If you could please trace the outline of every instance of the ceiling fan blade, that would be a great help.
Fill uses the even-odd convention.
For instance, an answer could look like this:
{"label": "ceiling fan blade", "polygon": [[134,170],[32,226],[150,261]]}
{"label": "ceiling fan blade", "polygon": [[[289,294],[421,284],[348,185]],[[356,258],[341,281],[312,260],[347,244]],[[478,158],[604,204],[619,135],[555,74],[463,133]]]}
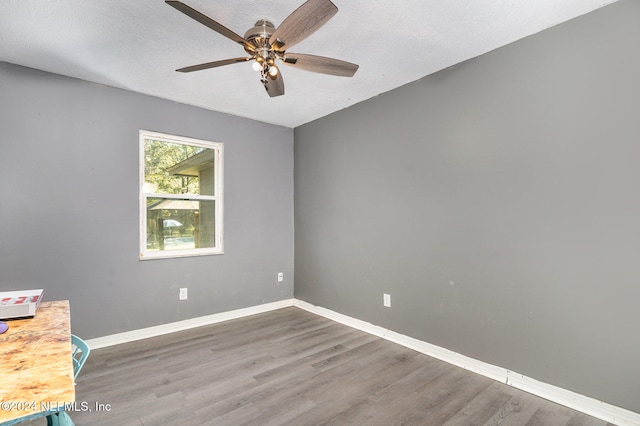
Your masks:
{"label": "ceiling fan blade", "polygon": [[288,16],[275,31],[270,38],[270,42],[276,50],[283,51],[285,47],[289,48],[306,38],[318,29],[337,13],[338,9],[330,0],[308,0]]}
{"label": "ceiling fan blade", "polygon": [[233,41],[244,45],[249,43],[244,38],[212,19],[183,3],[179,1],[166,0],[165,2],[169,5],[180,11],[186,15]]}
{"label": "ceiling fan blade", "polygon": [[286,64],[301,69],[314,72],[339,76],[352,77],[358,69],[359,65],[331,58],[313,55],[291,53],[287,53],[282,61]]}
{"label": "ceiling fan blade", "polygon": [[245,62],[252,59],[250,56],[245,58],[237,58],[215,61],[201,64],[182,68],[176,70],[177,72],[181,72],[185,73],[202,70],[228,65],[241,62]]}
{"label": "ceiling fan blade", "polygon": [[279,96],[284,95],[284,84],[283,79],[279,70],[278,71],[275,77],[268,75],[264,81],[264,86],[266,90],[270,97],[275,97]]}

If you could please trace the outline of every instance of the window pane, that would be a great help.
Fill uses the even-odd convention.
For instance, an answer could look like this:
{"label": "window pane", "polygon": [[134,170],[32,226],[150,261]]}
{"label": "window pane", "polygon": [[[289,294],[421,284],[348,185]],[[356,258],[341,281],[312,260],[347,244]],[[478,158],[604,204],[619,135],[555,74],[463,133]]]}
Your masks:
{"label": "window pane", "polygon": [[147,193],[216,195],[214,189],[215,185],[214,176],[215,150],[197,146],[145,139],[145,175],[143,191]]}
{"label": "window pane", "polygon": [[211,247],[215,247],[215,232],[214,228],[215,218],[215,201],[204,201],[183,199],[181,200],[161,198],[147,198],[147,251],[184,250]]}

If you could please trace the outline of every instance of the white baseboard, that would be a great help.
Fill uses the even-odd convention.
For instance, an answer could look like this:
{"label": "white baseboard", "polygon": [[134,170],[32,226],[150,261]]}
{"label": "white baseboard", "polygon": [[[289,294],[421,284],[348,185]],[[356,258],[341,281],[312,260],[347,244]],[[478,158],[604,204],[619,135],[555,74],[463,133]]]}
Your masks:
{"label": "white baseboard", "polygon": [[623,426],[640,426],[640,414],[552,385],[534,379],[457,353],[449,350],[336,312],[298,299],[289,299],[181,321],[87,340],[90,347],[96,349],[162,335],[266,312],[287,307],[294,306],[337,322],[382,338],[500,382],[611,423]]}
{"label": "white baseboard", "polygon": [[86,341],[91,349],[96,349],[147,338],[154,337],[180,331],[253,315],[287,307],[293,306],[295,299],[287,299],[285,300],[219,313],[176,322],[115,334],[97,338],[89,339]]}
{"label": "white baseboard", "polygon": [[414,350],[514,387],[543,398],[608,422],[622,426],[640,426],[640,414],[552,385],[531,378],[457,353],[441,347],[404,335],[392,331],[300,300],[294,299],[294,306],[401,345]]}

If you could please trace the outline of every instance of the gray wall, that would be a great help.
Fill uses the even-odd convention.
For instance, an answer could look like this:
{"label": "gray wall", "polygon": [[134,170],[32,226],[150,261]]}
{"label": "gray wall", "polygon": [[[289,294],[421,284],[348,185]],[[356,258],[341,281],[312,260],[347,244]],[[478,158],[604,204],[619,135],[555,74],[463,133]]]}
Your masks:
{"label": "gray wall", "polygon": [[[606,402],[640,412],[640,307],[640,24],[640,1],[625,0],[295,129],[295,294],[298,298]],[[382,308],[383,292],[391,294],[392,308]]]}
{"label": "gray wall", "polygon": [[[155,98],[4,63],[0,65],[0,290],[45,288],[45,300],[71,299],[72,331],[87,339],[293,297],[293,130],[187,106]],[[224,143],[225,178],[224,255],[139,261],[138,133],[140,129],[150,130],[220,142]],[[178,301],[178,287],[189,287],[189,301]],[[277,272],[285,272],[285,283],[277,283]]]}

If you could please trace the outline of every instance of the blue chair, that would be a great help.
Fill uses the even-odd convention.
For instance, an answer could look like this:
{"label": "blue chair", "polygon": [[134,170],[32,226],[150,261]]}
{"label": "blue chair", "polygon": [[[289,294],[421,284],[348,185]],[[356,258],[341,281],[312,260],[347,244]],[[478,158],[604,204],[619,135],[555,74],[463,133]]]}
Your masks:
{"label": "blue chair", "polygon": [[72,358],[74,366],[74,379],[77,378],[84,364],[90,353],[90,349],[86,342],[85,342],[80,338],[74,335],[71,336],[72,346]]}
{"label": "blue chair", "polygon": [[[74,379],[77,378],[90,352],[89,346],[80,338],[74,335],[71,336],[72,348],[72,357],[74,372]],[[75,426],[69,415],[63,411],[58,412],[47,415],[47,426]]]}

